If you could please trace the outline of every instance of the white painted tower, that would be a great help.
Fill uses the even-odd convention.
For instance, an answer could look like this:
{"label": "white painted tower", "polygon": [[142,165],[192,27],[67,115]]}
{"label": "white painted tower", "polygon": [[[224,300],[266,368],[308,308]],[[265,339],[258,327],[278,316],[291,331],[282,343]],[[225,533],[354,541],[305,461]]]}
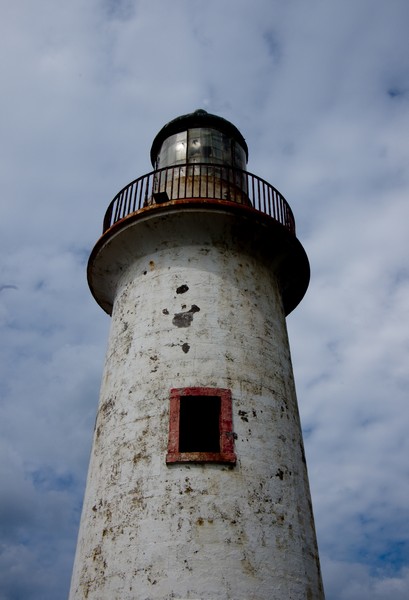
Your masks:
{"label": "white painted tower", "polygon": [[247,144],[236,127],[224,119],[200,110],[169,122],[157,135],[150,150],[154,171],[127,185],[112,201],[104,219],[104,232],[91,253],[88,269],[89,284],[94,297],[112,319],[70,595],[70,599],[107,600],[319,600],[324,599],[306,466],[285,319],[301,300],[309,284],[309,261],[295,234],[294,217],[286,201],[272,185],[246,171]]}

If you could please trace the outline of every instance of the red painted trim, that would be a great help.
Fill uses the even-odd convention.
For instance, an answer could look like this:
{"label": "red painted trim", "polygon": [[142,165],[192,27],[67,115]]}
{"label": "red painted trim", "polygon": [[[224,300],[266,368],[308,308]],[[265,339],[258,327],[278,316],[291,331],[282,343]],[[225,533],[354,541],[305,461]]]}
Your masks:
{"label": "red painted trim", "polygon": [[[219,388],[197,387],[190,387],[186,388],[171,388],[170,395],[169,434],[168,443],[168,452],[166,458],[167,464],[186,462],[208,462],[236,464],[236,458],[234,450],[233,415],[232,414],[232,398],[230,389]],[[220,434],[220,453],[196,452],[179,452],[179,444],[180,402],[180,398],[186,396],[219,396],[221,402],[219,428]]]}

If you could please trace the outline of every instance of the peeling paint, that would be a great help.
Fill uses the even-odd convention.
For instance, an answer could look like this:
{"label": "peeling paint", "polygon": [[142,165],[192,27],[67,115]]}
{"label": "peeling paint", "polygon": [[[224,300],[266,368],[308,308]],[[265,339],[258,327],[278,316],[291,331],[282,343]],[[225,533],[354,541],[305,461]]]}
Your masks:
{"label": "peeling paint", "polygon": [[181,294],[186,293],[189,289],[189,287],[185,284],[184,284],[180,286],[176,289],[176,293],[178,294]]}
{"label": "peeling paint", "polygon": [[193,321],[193,317],[194,313],[199,312],[200,308],[196,305],[192,305],[188,311],[183,312],[175,313],[172,321],[173,325],[182,328],[186,327],[190,327],[190,326]]}

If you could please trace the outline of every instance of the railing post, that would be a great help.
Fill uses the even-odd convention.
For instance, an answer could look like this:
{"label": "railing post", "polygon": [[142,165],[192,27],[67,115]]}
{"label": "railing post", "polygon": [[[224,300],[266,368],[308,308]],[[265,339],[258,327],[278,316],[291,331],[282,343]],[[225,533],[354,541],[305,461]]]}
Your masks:
{"label": "railing post", "polygon": [[112,212],[113,206],[112,202],[111,202],[105,214],[103,222],[103,233],[108,229],[110,228],[112,224],[111,222],[112,216]]}

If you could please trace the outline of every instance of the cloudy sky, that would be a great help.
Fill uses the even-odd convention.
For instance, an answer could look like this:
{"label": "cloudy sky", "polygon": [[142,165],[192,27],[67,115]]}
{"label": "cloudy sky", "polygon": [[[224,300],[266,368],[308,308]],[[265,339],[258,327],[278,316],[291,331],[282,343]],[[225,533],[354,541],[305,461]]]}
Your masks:
{"label": "cloudy sky", "polygon": [[310,258],[313,278],[305,299],[288,320],[327,600],[406,600],[409,596],[409,347],[408,324],[409,288],[409,3],[405,0],[41,0],[1,1],[0,46],[1,82],[0,145],[1,208],[0,229],[0,600],[65,600],[68,591],[110,318],[91,299],[84,276],[89,253],[100,233],[103,215],[110,200],[123,185],[150,170],[149,149],[156,132],[170,119],[201,107],[229,119],[241,130],[249,146],[249,170],[268,180],[284,194],[294,211],[300,238]]}

